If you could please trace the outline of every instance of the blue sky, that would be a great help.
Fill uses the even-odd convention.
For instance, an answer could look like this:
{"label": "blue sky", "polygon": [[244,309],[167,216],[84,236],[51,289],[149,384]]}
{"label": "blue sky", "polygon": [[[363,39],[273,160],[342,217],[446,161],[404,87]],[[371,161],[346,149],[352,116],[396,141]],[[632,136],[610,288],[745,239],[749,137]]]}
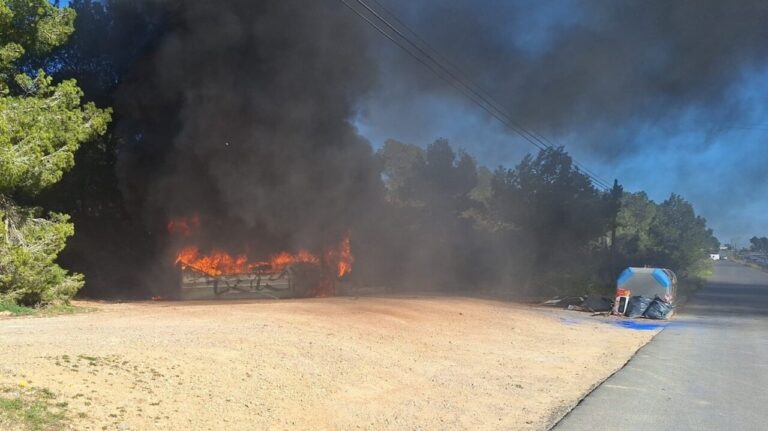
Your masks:
{"label": "blue sky", "polygon": [[[610,181],[616,178],[630,191],[646,191],[654,200],[661,201],[673,193],[680,194],[693,203],[698,213],[705,216],[721,241],[746,244],[752,235],[768,235],[768,174],[768,115],[764,107],[768,94],[768,67],[746,60],[742,71],[739,56],[735,60],[723,57],[724,68],[697,82],[691,77],[698,87],[685,94],[687,82],[680,83],[684,96],[676,99],[676,87],[648,98],[649,103],[621,104],[644,110],[636,115],[630,111],[617,122],[592,126],[576,119],[577,127],[558,127],[542,130],[526,125],[566,148],[579,161],[600,176]],[[360,114],[355,122],[361,132],[377,147],[389,138],[424,146],[441,137],[474,155],[480,163],[492,167],[500,165],[513,166],[533,147],[450,88],[418,89],[425,86],[428,73],[395,65],[397,54],[379,52],[384,83],[361,104]],[[430,20],[442,20],[447,28],[466,20],[467,5],[457,2],[450,8],[434,1],[425,6],[393,0],[386,3],[443,54],[460,64],[483,64],[469,76],[500,101],[515,94],[503,94],[504,87],[484,81],[488,68],[505,65],[492,58],[485,64],[482,50],[472,50],[473,38],[498,39],[478,42],[477,46],[496,46],[489,56],[505,57],[505,49],[518,50],[514,56],[545,56],[553,45],[569,43],[558,39],[562,30],[571,27],[605,30],[599,14],[585,15],[579,6],[589,2],[568,1],[540,3],[519,0],[508,8],[492,9],[488,15],[478,11],[476,31],[463,31],[458,38],[449,41],[451,34],[436,26],[430,26]],[[665,59],[665,36],[677,30],[674,26],[646,50],[655,55],[660,49],[662,58],[673,68],[689,59]],[[751,41],[750,34],[739,34],[739,23],[734,23],[730,36],[736,42]],[[627,97],[637,97],[638,81],[628,80]],[[610,87],[611,97],[624,97],[621,88]],[[720,59],[706,59],[712,62],[701,67],[719,67]],[[510,25],[494,16],[508,12]],[[514,10],[524,6],[526,13],[522,21]],[[657,83],[650,82],[647,87],[656,91]],[[683,56],[695,45],[675,54]],[[418,18],[427,10],[429,19]],[[658,99],[661,110],[654,112]],[[646,83],[640,81],[641,95]],[[743,55],[754,55],[755,49]],[[658,35],[649,32],[649,39]],[[602,139],[611,141],[594,144]]]}
{"label": "blue sky", "polygon": [[[752,235],[768,235],[768,123],[760,96],[768,96],[768,88],[757,78],[744,82],[745,102],[750,109],[738,124],[725,125],[723,130],[707,131],[711,124],[685,124],[683,130],[670,133],[648,126],[627,144],[641,149],[615,160],[608,160],[598,153],[585,149],[579,135],[550,137],[554,143],[564,145],[573,156],[597,175],[609,181],[617,178],[628,191],[646,191],[653,200],[662,201],[672,193],[680,194],[693,203],[698,213],[705,217],[722,242],[734,241],[744,245]],[[482,164],[492,168],[499,165],[513,167],[527,153],[536,149],[475,106],[453,97],[445,96],[411,100],[404,111],[422,116],[421,128],[403,128],[389,120],[390,115],[383,115],[379,122],[377,113],[372,112],[368,118],[359,118],[356,123],[361,134],[367,137],[376,148],[389,138],[424,146],[441,137],[449,139],[453,146],[467,150]],[[647,151],[642,149],[644,143],[649,143]]]}
{"label": "blue sky", "polygon": [[[636,138],[634,144],[641,145],[643,141],[664,142],[664,145],[612,161],[604,160],[600,155],[580,148],[579,137],[554,138],[555,143],[564,145],[573,156],[597,175],[609,181],[616,178],[630,191],[646,191],[653,200],[662,201],[672,193],[681,194],[695,205],[697,212],[705,217],[721,241],[746,243],[751,236],[768,234],[768,221],[765,216],[768,212],[768,184],[766,172],[768,165],[768,124],[746,122],[744,127],[725,130],[712,137],[694,129],[687,133],[668,135],[651,129]],[[506,132],[503,126],[474,107],[451,101],[432,100],[424,102],[425,126],[422,130],[403,130],[375,123],[375,119],[358,121],[359,131],[377,147],[390,138],[423,146],[440,137],[446,138],[456,147],[464,149],[474,155],[480,163],[492,168],[499,165],[512,167],[528,152],[536,149],[513,133]],[[702,143],[709,141],[705,149],[701,149]]]}

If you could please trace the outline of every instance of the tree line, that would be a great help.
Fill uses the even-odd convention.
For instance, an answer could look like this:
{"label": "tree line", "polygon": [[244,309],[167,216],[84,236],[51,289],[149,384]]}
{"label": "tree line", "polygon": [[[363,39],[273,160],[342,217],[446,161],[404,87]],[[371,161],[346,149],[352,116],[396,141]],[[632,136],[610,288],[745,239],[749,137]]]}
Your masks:
{"label": "tree line", "polygon": [[382,165],[391,225],[385,229],[398,232],[397,245],[414,252],[393,252],[398,274],[404,279],[429,279],[443,286],[454,284],[455,289],[469,289],[487,286],[514,290],[519,293],[542,294],[597,292],[610,290],[618,273],[627,266],[658,266],[672,269],[682,276],[702,275],[708,268],[707,254],[720,245],[703,218],[696,214],[692,205],[675,193],[659,204],[642,192],[626,193],[617,182],[609,191],[599,191],[563,148],[548,148],[527,156],[514,168],[499,167],[492,171],[477,164],[468,153],[455,150],[442,138],[424,148],[389,140],[377,153]]}
{"label": "tree line", "polygon": [[[169,18],[163,2],[145,2],[74,0],[64,9],[43,0],[0,0],[0,271],[0,302],[36,305],[65,302],[80,290],[89,295],[143,295],[135,272],[161,256],[162,232],[146,228],[140,215],[130,212],[116,174],[117,155],[127,133],[149,133],[152,123],[126,125],[120,120],[119,87],[141,63],[142,54],[153,49]],[[527,156],[515,167],[483,167],[469,154],[440,139],[424,147],[389,140],[374,154],[384,192],[375,203],[381,215],[355,234],[353,246],[360,263],[353,274],[359,283],[377,283],[406,288],[415,284],[456,291],[493,288],[527,294],[543,294],[608,290],[622,267],[643,265],[664,266],[682,276],[704,272],[707,253],[719,245],[704,220],[683,197],[675,194],[658,204],[642,192],[626,193],[617,182],[609,192],[597,189],[563,148],[548,148]]]}
{"label": "tree line", "polygon": [[750,240],[750,250],[757,252],[768,253],[768,237],[761,237],[753,236]]}

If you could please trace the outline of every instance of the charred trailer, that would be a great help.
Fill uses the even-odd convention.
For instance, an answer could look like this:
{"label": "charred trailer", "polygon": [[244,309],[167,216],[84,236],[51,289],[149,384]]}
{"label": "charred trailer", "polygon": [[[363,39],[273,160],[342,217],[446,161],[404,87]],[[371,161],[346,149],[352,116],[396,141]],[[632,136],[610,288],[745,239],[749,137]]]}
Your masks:
{"label": "charred trailer", "polygon": [[212,274],[190,266],[181,266],[180,289],[180,295],[182,299],[236,298],[270,298],[274,299],[291,298],[299,298],[323,295],[334,288],[335,281],[333,277],[328,277],[322,267],[317,263],[297,262],[276,270],[270,265],[258,266],[247,272],[238,273]]}

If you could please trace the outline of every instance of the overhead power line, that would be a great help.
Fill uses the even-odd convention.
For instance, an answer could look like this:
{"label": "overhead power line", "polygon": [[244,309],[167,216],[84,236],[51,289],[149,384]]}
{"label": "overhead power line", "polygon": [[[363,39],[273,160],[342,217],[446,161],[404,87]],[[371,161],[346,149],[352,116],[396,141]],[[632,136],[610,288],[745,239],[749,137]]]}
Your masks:
{"label": "overhead power line", "polygon": [[[424,45],[424,47],[420,46],[404,34],[362,0],[355,0],[370,13],[381,21],[420,53],[424,55],[441,69],[447,73],[451,80],[446,80],[456,88],[458,84],[480,100],[470,97],[474,102],[488,112],[490,107],[495,113],[489,113],[539,149],[552,147],[551,143],[545,138],[523,127],[515,122],[494,99],[482,91],[479,86],[470,79],[454,64],[432,47],[422,38],[376,0],[371,0],[403,28]],[[573,158],[574,164],[584,172],[598,186],[605,189],[610,189],[609,182],[597,176]],[[411,50],[405,50],[411,55],[419,59]],[[436,73],[435,69],[429,68]],[[445,63],[452,67],[447,67]],[[441,78],[446,79],[438,74]],[[467,96],[466,92],[462,91]]]}
{"label": "overhead power line", "polygon": [[[441,79],[452,86],[494,118],[512,130],[532,145],[541,150],[553,147],[551,141],[515,122],[499,103],[486,93],[453,63],[431,46],[422,38],[376,0],[372,0],[381,11],[378,11],[362,0],[353,0],[363,8],[352,6],[352,0],[340,0],[343,4],[376,30],[427,68]],[[599,188],[606,190],[611,188],[610,183],[592,172],[574,158],[573,163],[580,170]],[[396,22],[397,26],[390,21]]]}

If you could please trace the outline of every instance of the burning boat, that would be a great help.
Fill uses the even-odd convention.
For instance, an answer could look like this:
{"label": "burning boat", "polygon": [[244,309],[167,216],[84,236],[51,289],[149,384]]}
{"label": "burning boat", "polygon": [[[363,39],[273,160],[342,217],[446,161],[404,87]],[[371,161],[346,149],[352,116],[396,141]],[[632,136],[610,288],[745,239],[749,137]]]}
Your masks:
{"label": "burning boat", "polygon": [[[302,249],[295,253],[281,252],[272,255],[265,259],[253,259],[247,254],[231,254],[223,250],[215,249],[205,252],[201,251],[197,245],[188,245],[181,247],[175,256],[175,263],[180,271],[181,297],[187,299],[209,298],[212,296],[282,298],[322,296],[332,296],[335,292],[337,282],[351,271],[353,260],[349,236],[347,233],[338,244],[324,248],[319,254]],[[169,232],[188,238],[199,225],[199,218],[173,220],[168,226]]]}

